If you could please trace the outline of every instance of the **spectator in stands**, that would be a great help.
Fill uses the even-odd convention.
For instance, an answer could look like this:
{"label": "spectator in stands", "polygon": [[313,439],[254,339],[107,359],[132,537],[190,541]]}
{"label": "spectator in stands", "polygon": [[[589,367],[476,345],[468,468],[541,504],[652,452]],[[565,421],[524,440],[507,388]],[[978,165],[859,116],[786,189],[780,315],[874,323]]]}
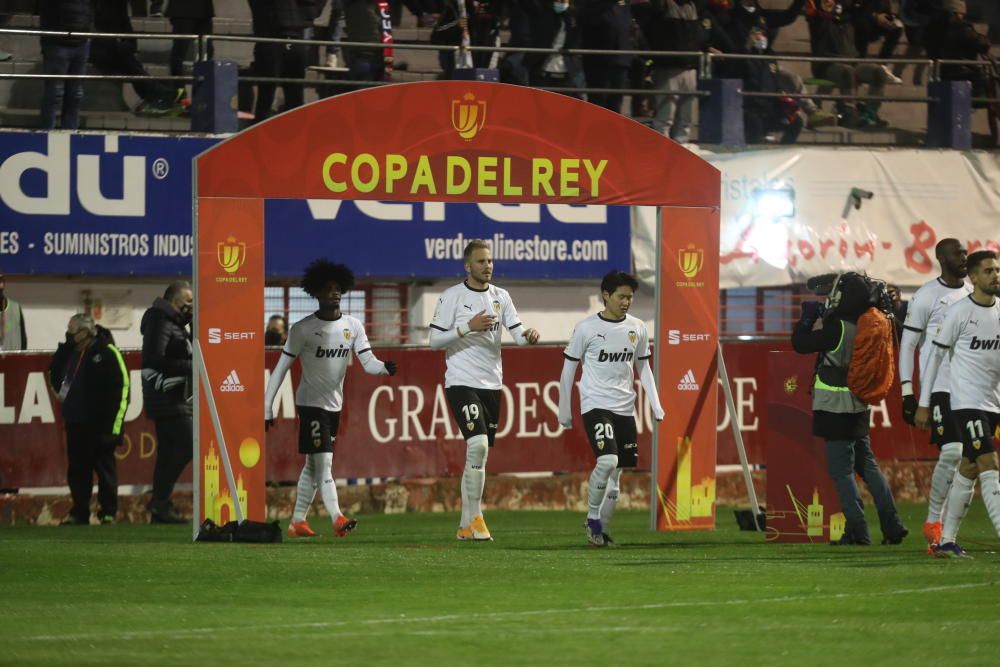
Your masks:
{"label": "spectator in stands", "polygon": [[889,283],[886,287],[888,294],[892,301],[895,331],[897,340],[901,340],[908,307],[908,302],[902,299],[900,290],[898,286]]}
{"label": "spectator in stands", "polygon": [[[253,33],[255,37],[282,39],[302,39],[307,23],[306,14],[297,0],[249,0],[252,17]],[[305,48],[300,44],[273,42],[257,42],[254,47],[254,74],[259,77],[303,79],[306,71]],[[260,122],[272,116],[276,87],[275,83],[258,83],[254,122]],[[299,84],[281,84],[284,97],[284,111],[303,105],[304,100],[303,86]]]}
{"label": "spectator in stands", "polygon": [[[60,128],[65,129],[78,129],[80,120],[80,108],[83,96],[83,86],[81,81],[72,79],[47,79],[45,83],[41,107],[41,129],[53,129],[56,125],[56,116],[61,111]],[[71,38],[42,36],[41,41],[44,74],[53,75],[79,75],[85,73],[90,47],[90,39],[75,37]],[[41,30],[67,32],[87,32],[92,30],[94,21],[94,11],[91,0],[49,0],[39,4]]]}
{"label": "spectator in stands", "polygon": [[[212,0],[171,0],[166,9],[166,15],[170,21],[173,34],[191,34],[204,35],[211,34],[213,29],[214,5]],[[174,76],[182,76],[184,72],[184,61],[191,57],[193,42],[182,39],[175,39],[172,44],[170,56],[170,73]],[[207,57],[211,59],[215,53],[213,43],[209,40]]]}
{"label": "spectator in stands", "polygon": [[282,314],[275,314],[270,317],[265,331],[264,342],[266,346],[278,346],[283,345],[287,339],[287,320]]}
{"label": "spectator in stands", "polygon": [[[807,20],[809,28],[812,55],[822,57],[858,58],[853,31],[853,27],[848,9],[853,9],[857,0],[807,0]],[[829,81],[844,95],[856,95],[858,84],[867,84],[870,96],[882,96],[888,79],[886,70],[877,64],[861,63],[855,64],[818,62],[812,64],[812,72],[815,77]],[[841,118],[841,124],[847,127],[883,127],[888,124],[878,116],[879,102],[861,103],[837,102],[837,110]],[[828,92],[832,87],[823,85],[820,92]]]}
{"label": "spectator in stands", "polygon": [[27,340],[23,312],[20,304],[5,295],[5,276],[0,273],[0,352],[22,350],[27,349]]}
{"label": "spectator in stands", "polygon": [[[10,21],[10,14],[0,13],[0,28],[6,28]],[[0,50],[0,62],[8,61],[13,59],[13,54],[4,50]]]}
{"label": "spectator in stands", "polygon": [[[925,35],[925,43],[928,56],[933,59],[964,60],[977,60],[989,53],[991,46],[987,37],[977,32],[973,24],[966,19],[966,3],[962,0],[944,0],[943,10],[929,22]],[[965,65],[943,64],[940,69],[941,80],[952,81],[970,81],[972,85],[972,97],[981,97],[987,94],[987,76],[984,68],[976,65]]]}
{"label": "spectator in stands", "polygon": [[[711,17],[699,11],[699,6],[692,0],[652,0],[650,17],[644,28],[650,50],[679,52],[703,51],[709,48],[710,33],[707,27],[711,25]],[[652,128],[680,143],[687,143],[690,139],[690,130],[696,98],[691,95],[659,94],[654,97]],[[660,93],[693,93],[697,91],[697,69],[699,61],[697,57],[679,57],[659,56],[653,59],[652,77],[654,90]]]}
{"label": "spectator in stands", "polygon": [[170,498],[177,480],[192,458],[193,442],[192,401],[192,350],[190,326],[193,312],[193,294],[190,284],[184,281],[176,281],[168,286],[162,298],[157,298],[143,316],[140,327],[143,338],[142,353],[142,380],[144,411],[154,421],[157,440],[156,458],[154,469],[152,497],[148,507],[153,523],[186,523],[185,519],[178,515]]}
{"label": "spectator in stands", "polygon": [[[892,58],[896,47],[903,34],[903,23],[893,12],[892,0],[860,0],[854,7],[852,18],[857,52],[862,57],[868,57],[869,46],[881,39],[882,43],[878,55],[880,59]],[[887,73],[889,83],[901,84],[902,80],[895,76],[890,69]],[[882,66],[888,70],[888,66]]]}
{"label": "spectator in stands", "polygon": [[[101,72],[111,75],[134,76],[151,76],[138,57],[137,41],[132,38],[101,38],[94,40],[91,52],[91,61]],[[141,102],[135,109],[136,113],[159,115],[180,113],[184,110],[185,88],[161,81],[137,80],[131,83]],[[96,0],[94,4],[95,11],[94,22],[96,31],[112,33],[133,33],[129,10],[128,0]]]}
{"label": "spectator in stands", "polygon": [[[629,4],[623,0],[577,0],[577,13],[581,34],[580,48],[617,51],[633,49],[632,32],[632,16]],[[587,87],[617,90],[625,88],[633,59],[632,55],[621,54],[617,55],[583,55],[582,62]],[[623,96],[616,92],[590,92],[588,96],[588,101],[620,114]]]}
{"label": "spectator in stands", "polygon": [[94,473],[98,481],[99,521],[103,524],[114,524],[117,511],[117,479],[115,450],[121,441],[125,413],[128,407],[130,387],[129,372],[110,332],[85,314],[76,314],[69,321],[64,342],[59,345],[49,365],[49,384],[60,401],[67,439],[67,478],[73,505],[61,525],[88,525],[90,518],[90,505]]}
{"label": "spectator in stands", "polygon": [[[343,16],[346,42],[382,43],[382,26],[377,4],[371,0],[338,0],[331,9],[330,25],[335,26]],[[387,63],[384,50],[380,48],[346,48],[343,53],[344,63],[348,68],[348,79],[356,81],[385,81],[387,71],[391,71],[391,62]]]}
{"label": "spectator in stands", "polygon": [[[751,144],[761,143],[770,132],[781,132],[780,144],[794,144],[803,126],[803,121],[798,113],[799,105],[789,98],[777,98],[743,97],[745,140]],[[744,90],[750,92],[777,93],[782,92],[782,84],[776,60],[743,60],[738,62],[741,67],[740,77],[744,83]],[[751,55],[773,55],[767,35],[767,25],[762,18],[755,27],[750,30],[745,47],[745,52]]]}
{"label": "spectator in stands", "polygon": [[[525,85],[554,88],[581,88],[585,86],[580,56],[567,54],[563,50],[580,48],[580,31],[576,10],[571,0],[519,0],[511,6],[511,46],[524,46],[530,48],[548,48],[557,51],[550,54],[536,53],[510,54],[506,60],[507,65],[524,69],[513,77],[515,82]],[[580,94],[570,94],[576,98]]]}
{"label": "spectator in stands", "polygon": [[[901,0],[900,18],[903,24],[906,37],[907,45],[902,57],[910,59],[920,57],[924,52],[924,35],[932,14],[930,0]],[[914,65],[913,84],[919,86],[923,84],[924,65]],[[896,77],[900,77],[905,66],[898,64],[893,67],[893,73]]]}
{"label": "spectator in stands", "polygon": [[[505,10],[505,0],[462,0],[465,4],[465,18],[461,17],[457,0],[445,0],[440,16],[431,33],[431,43],[439,45],[460,46],[463,42],[463,33],[467,31],[470,46],[490,47],[500,45],[500,19]],[[471,52],[471,66],[475,68],[498,68],[501,53],[488,51]],[[451,79],[456,67],[465,67],[468,63],[456,63],[454,50],[439,51],[439,61],[445,79]]]}

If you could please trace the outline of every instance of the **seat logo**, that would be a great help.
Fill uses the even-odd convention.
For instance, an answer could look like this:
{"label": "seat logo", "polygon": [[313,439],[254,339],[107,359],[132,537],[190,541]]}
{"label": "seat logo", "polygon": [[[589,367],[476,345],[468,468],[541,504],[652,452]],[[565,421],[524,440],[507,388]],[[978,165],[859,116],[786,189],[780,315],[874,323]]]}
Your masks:
{"label": "seat logo", "polygon": [[452,126],[464,140],[469,141],[473,139],[484,126],[486,118],[486,102],[482,100],[477,101],[474,94],[467,93],[459,100],[452,100],[451,113]]}

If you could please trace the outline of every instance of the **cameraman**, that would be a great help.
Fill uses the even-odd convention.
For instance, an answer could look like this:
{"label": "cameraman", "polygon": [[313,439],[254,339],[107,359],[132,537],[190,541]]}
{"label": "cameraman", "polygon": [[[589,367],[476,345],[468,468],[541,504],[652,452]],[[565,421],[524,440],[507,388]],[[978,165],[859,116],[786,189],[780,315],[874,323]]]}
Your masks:
{"label": "cameraman", "polygon": [[[857,331],[857,319],[869,308],[869,294],[865,278],[855,273],[845,273],[836,278],[825,305],[815,301],[802,302],[802,317],[794,328],[791,338],[793,348],[800,354],[818,353],[813,391],[813,434],[824,439],[826,445],[828,472],[834,483],[846,521],[844,536],[832,545],[870,545],[871,541],[863,509],[863,504],[854,476],[856,472],[861,475],[874,499],[879,517],[884,544],[899,544],[908,532],[900,520],[886,479],[880,469],[870,446],[868,405],[855,396],[847,386],[847,375]],[[814,326],[821,320],[821,328]]]}

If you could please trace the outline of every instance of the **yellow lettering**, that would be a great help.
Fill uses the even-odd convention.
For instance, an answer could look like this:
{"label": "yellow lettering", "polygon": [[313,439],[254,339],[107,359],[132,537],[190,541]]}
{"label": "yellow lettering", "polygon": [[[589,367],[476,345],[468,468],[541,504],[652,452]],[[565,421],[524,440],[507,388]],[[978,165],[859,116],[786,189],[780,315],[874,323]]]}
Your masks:
{"label": "yellow lettering", "polygon": [[511,185],[511,177],[512,169],[511,167],[512,159],[506,156],[503,160],[503,194],[506,196],[518,196],[522,195],[523,189],[520,185]]}
{"label": "yellow lettering", "polygon": [[580,160],[575,158],[564,158],[560,160],[560,196],[579,196],[579,188],[577,184],[579,180],[579,166]]}
{"label": "yellow lettering", "polygon": [[532,161],[532,195],[536,196],[540,194],[540,188],[543,188],[548,196],[554,196],[554,192],[551,185],[551,181],[553,176],[553,166],[552,161],[544,158],[534,158]]}
{"label": "yellow lettering", "polygon": [[[460,156],[455,156],[449,155],[447,158],[446,183],[446,194],[453,195],[464,194],[469,188],[471,181],[471,168],[468,160]],[[461,170],[463,173],[463,179],[461,183],[456,182],[455,177],[456,170]]]}
{"label": "yellow lettering", "polygon": [[406,174],[408,170],[408,163],[404,156],[397,154],[386,154],[385,179],[385,191],[392,194],[394,190],[394,182],[403,178]]}
{"label": "yellow lettering", "polygon": [[599,196],[600,186],[599,180],[601,176],[606,168],[608,161],[605,159],[600,160],[595,167],[589,159],[584,159],[583,164],[589,176],[591,185],[590,194],[595,197]]}
{"label": "yellow lettering", "polygon": [[426,155],[419,156],[410,190],[410,194],[417,194],[419,189],[422,187],[426,189],[428,194],[432,195],[436,194],[436,188],[429,160]]}
{"label": "yellow lettering", "polygon": [[[376,187],[379,181],[380,175],[380,168],[375,156],[369,153],[362,153],[357,156],[352,163],[351,168],[351,175],[352,183],[359,192],[367,193],[373,191]],[[371,176],[369,181],[362,181],[360,171],[363,165],[368,165],[371,170]]]}
{"label": "yellow lettering", "polygon": [[330,172],[332,167],[336,164],[346,164],[346,155],[342,153],[331,153],[325,160],[323,166],[323,179],[324,183],[329,190],[336,193],[345,191],[348,188],[344,182],[334,180]]}
{"label": "yellow lettering", "polygon": [[497,177],[496,169],[498,162],[498,158],[494,156],[483,156],[478,159],[477,180],[477,195],[497,195],[497,188],[495,184]]}

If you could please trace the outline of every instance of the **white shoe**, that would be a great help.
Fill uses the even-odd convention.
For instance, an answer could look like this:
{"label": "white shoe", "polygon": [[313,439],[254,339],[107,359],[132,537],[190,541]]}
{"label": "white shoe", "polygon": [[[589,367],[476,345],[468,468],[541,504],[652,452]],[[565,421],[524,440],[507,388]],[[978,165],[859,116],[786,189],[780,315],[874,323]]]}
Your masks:
{"label": "white shoe", "polygon": [[327,54],[326,63],[326,67],[331,68],[337,68],[339,65],[339,58],[336,52],[331,52]]}
{"label": "white shoe", "polygon": [[905,82],[901,78],[895,75],[887,65],[882,65],[881,67],[885,74],[887,79],[887,83],[894,85],[901,85]]}

